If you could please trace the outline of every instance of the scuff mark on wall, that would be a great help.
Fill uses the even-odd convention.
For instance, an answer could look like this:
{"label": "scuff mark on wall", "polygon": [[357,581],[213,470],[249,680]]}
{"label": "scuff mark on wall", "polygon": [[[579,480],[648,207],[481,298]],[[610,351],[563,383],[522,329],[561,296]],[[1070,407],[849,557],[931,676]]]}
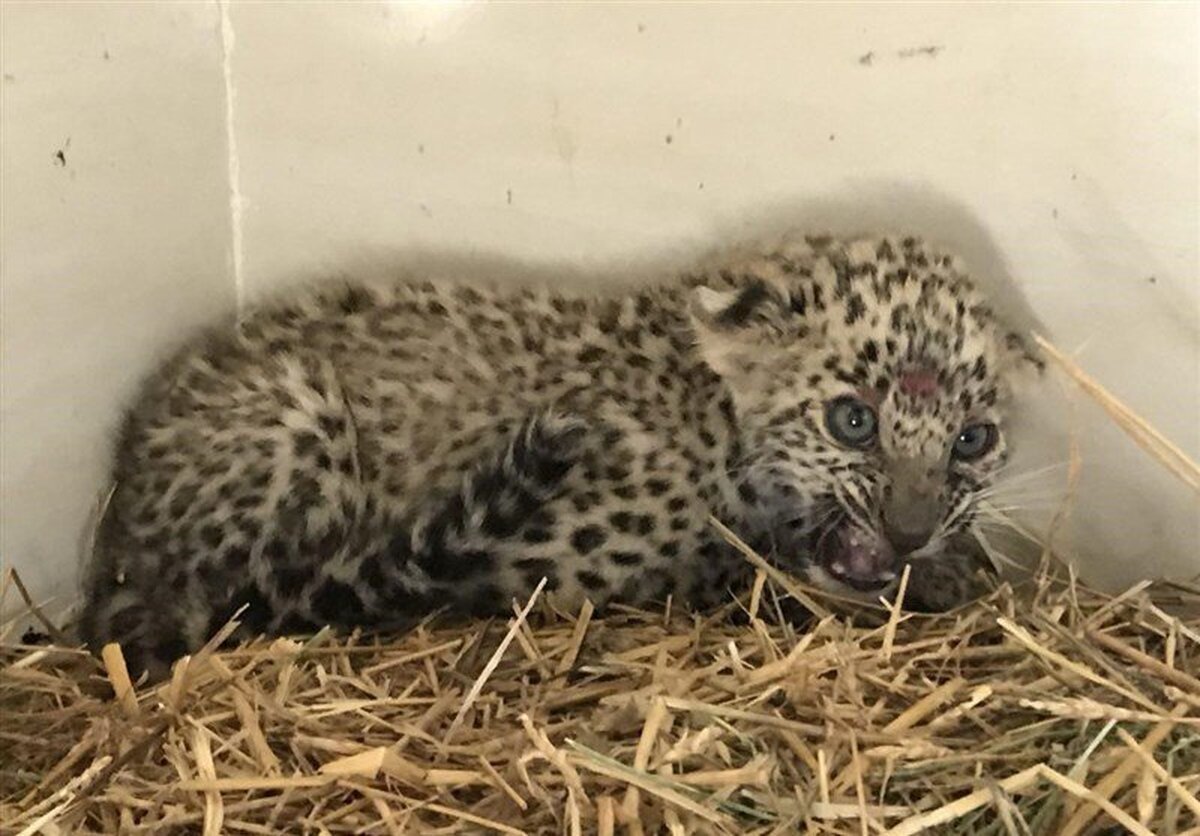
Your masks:
{"label": "scuff mark on wall", "polygon": [[930,45],[927,46],[908,48],[897,51],[896,56],[902,60],[917,57],[927,57],[934,58],[946,48],[940,45]]}
{"label": "scuff mark on wall", "polygon": [[[906,60],[920,57],[935,58],[946,49],[943,45],[928,45],[924,46],[906,48],[895,51],[894,56],[901,60]],[[868,67],[872,66],[880,56],[872,49],[857,57],[857,63],[862,66]]]}
{"label": "scuff mark on wall", "polygon": [[243,236],[243,218],[244,202],[241,189],[240,165],[235,121],[236,89],[233,68],[233,54],[235,39],[230,0],[219,0],[220,16],[220,36],[222,52],[222,65],[225,93],[225,122],[227,145],[228,181],[233,271],[237,308],[239,320],[244,309],[246,296],[244,275]]}
{"label": "scuff mark on wall", "polygon": [[578,151],[578,143],[574,133],[571,128],[564,124],[561,117],[561,107],[559,99],[556,95],[551,101],[551,132],[557,154],[561,160],[569,166],[573,166],[574,161]]}

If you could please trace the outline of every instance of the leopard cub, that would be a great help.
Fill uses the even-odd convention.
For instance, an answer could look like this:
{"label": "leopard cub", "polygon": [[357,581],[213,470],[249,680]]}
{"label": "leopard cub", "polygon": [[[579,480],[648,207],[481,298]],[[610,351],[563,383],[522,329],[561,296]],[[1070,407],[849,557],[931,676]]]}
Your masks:
{"label": "leopard cub", "polygon": [[811,237],[619,296],[422,283],[345,287],[280,301],[192,342],[148,380],[128,413],[116,451],[113,495],[100,525],[81,625],[89,645],[121,641],[131,669],[161,677],[174,659],[197,648],[240,607],[244,634],[310,631],[319,626],[388,628],[443,606],[462,613],[501,612],[543,580],[562,604],[679,600],[701,607],[726,598],[747,570],[707,521],[714,514],[780,564],[831,590],[873,598],[890,591],[903,564],[913,565],[909,600],[930,607],[952,606],[970,592],[970,527],[988,479],[1006,459],[1004,414],[1014,376],[1039,364],[1017,337],[1001,328],[954,258],[911,238],[833,239]]}

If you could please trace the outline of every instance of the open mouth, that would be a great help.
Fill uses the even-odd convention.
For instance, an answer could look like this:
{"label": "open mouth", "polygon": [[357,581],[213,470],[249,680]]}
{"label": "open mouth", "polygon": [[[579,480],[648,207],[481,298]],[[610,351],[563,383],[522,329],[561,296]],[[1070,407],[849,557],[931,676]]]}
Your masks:
{"label": "open mouth", "polygon": [[861,532],[847,521],[843,521],[824,531],[817,539],[814,552],[818,564],[835,580],[861,593],[881,591],[896,580],[895,555],[890,546],[878,538]]}

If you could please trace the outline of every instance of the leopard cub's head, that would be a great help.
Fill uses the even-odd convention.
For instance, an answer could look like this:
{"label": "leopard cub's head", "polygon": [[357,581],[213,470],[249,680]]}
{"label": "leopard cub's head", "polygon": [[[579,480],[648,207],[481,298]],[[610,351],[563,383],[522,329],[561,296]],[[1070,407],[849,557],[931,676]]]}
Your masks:
{"label": "leopard cub's head", "polygon": [[884,238],[849,242],[812,238],[762,258],[693,282],[692,317],[700,352],[734,394],[743,454],[733,468],[748,525],[773,542],[779,559],[793,564],[814,583],[837,592],[877,595],[891,587],[905,561],[939,556],[970,525],[994,475],[1007,459],[1006,410],[1015,380],[1042,366],[1017,335],[1003,329],[953,257],[928,250],[919,240]]}

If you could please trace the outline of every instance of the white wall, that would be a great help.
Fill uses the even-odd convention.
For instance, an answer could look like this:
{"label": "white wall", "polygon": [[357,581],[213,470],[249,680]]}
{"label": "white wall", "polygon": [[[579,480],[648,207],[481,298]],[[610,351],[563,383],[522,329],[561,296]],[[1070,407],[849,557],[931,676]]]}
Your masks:
{"label": "white wall", "polygon": [[[225,248],[239,241],[236,273],[222,289],[252,300],[297,280],[370,261],[376,270],[416,250],[492,251],[524,259],[621,262],[770,225],[913,228],[958,248],[1000,289],[1019,284],[1045,330],[1115,391],[1193,455],[1200,455],[1200,343],[1197,7],[1193,5],[694,5],[234,4],[227,11],[238,237],[188,241],[188,265],[109,246],[61,252],[80,284],[142,300],[137,281],[115,279],[108,263],[156,275],[161,299],[208,258],[224,281]],[[1073,412],[1050,386],[1031,402],[1027,462],[1064,458],[1067,426],[1081,434],[1085,464],[1075,542],[1086,575],[1116,585],[1143,574],[1200,572],[1197,502],[1084,403]],[[173,12],[197,23],[172,30],[201,46],[194,65],[161,75],[161,83],[212,92],[186,114],[197,142],[207,136],[217,154],[203,156],[208,176],[162,182],[141,171],[104,213],[125,241],[141,234],[120,209],[137,205],[136,182],[221,211],[225,164],[219,9],[204,4]],[[21,567],[31,554],[54,554],[65,574],[65,552],[13,502],[36,508],[38,494],[94,490],[95,468],[72,476],[48,468],[16,485],[5,461],[5,553]],[[83,414],[4,431],[30,448],[53,436],[92,450],[125,382],[93,382],[99,393]],[[109,336],[86,353],[106,370],[146,366],[149,346],[166,338],[126,306],[124,334],[105,327],[105,307],[76,312]],[[107,5],[104,12],[54,17],[67,42],[95,40],[116,17],[135,30],[155,15]],[[80,237],[74,219],[35,234],[5,215],[5,240],[18,250],[39,251]],[[89,67],[76,63],[70,98],[55,107],[67,121],[97,94]],[[34,148],[48,89],[33,87],[26,113],[9,131]],[[6,11],[7,40],[33,53],[33,23],[51,12]],[[5,411],[36,413],[45,382],[18,368],[37,388],[5,394]],[[153,143],[137,130],[142,118],[107,126],[134,155]],[[31,322],[61,315],[62,305],[5,300]],[[6,286],[42,286],[42,274],[11,261],[5,265]],[[1003,295],[1023,323],[1034,321],[1014,293]],[[44,362],[32,336],[25,368]],[[32,179],[4,203],[44,188]],[[78,360],[67,357],[60,367],[79,375]],[[159,63],[175,62],[164,41]]]}
{"label": "white wall", "polygon": [[0,215],[0,359],[0,560],[16,567],[35,594],[60,605],[75,595],[75,573],[89,513],[104,485],[108,438],[117,424],[120,404],[157,354],[195,324],[232,309],[233,287],[228,257],[230,232],[219,18],[213,6],[178,4],[167,5],[5,4],[0,9],[2,36]]}

